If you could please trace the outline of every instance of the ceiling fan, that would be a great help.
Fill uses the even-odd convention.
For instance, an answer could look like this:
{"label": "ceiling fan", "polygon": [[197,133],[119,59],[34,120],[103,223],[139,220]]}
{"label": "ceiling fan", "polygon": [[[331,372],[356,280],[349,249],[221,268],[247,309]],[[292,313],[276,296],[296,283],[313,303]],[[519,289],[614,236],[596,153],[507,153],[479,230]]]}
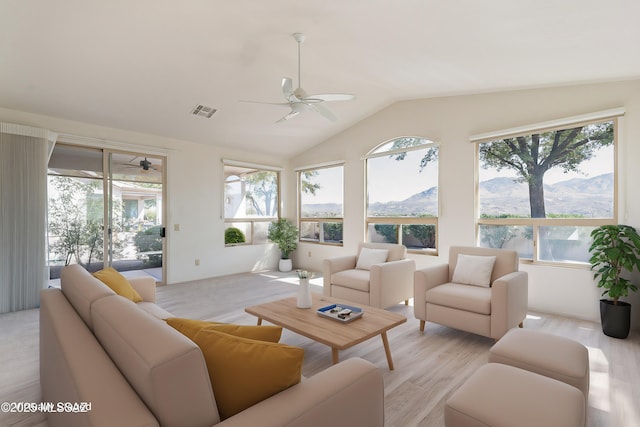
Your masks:
{"label": "ceiling fan", "polygon": [[135,161],[141,157],[133,157],[129,162],[123,165],[124,168],[133,169],[138,169],[142,172],[148,172],[150,171],[159,172],[161,168],[155,165],[145,157],[136,164]]}
{"label": "ceiling fan", "polygon": [[253,101],[242,101],[266,104],[286,106],[290,108],[290,112],[275,122],[278,123],[288,120],[298,115],[303,112],[310,110],[317,112],[330,121],[337,121],[336,116],[321,103],[335,101],[345,101],[354,100],[355,96],[351,94],[331,93],[308,95],[301,86],[301,73],[300,46],[304,42],[306,37],[300,33],[294,33],[293,37],[298,44],[298,87],[294,89],[292,79],[288,77],[282,78],[282,92],[286,102],[276,103]]}

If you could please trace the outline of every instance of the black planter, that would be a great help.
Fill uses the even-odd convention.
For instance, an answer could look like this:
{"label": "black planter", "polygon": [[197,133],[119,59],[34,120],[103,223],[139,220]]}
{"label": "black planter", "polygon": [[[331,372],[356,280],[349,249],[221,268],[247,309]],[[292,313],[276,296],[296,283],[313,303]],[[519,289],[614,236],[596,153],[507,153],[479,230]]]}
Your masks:
{"label": "black planter", "polygon": [[611,337],[624,339],[628,336],[630,329],[631,306],[629,303],[618,301],[617,305],[610,300],[602,299],[600,302],[600,311],[602,327],[604,334]]}

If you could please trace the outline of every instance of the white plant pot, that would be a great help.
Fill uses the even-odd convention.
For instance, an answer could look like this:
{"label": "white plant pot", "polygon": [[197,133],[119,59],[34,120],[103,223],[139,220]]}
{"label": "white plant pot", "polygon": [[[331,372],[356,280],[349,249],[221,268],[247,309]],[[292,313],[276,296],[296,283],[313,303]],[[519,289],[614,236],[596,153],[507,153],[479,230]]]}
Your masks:
{"label": "white plant pot", "polygon": [[279,271],[283,272],[287,272],[292,270],[292,260],[290,259],[280,259],[279,264]]}

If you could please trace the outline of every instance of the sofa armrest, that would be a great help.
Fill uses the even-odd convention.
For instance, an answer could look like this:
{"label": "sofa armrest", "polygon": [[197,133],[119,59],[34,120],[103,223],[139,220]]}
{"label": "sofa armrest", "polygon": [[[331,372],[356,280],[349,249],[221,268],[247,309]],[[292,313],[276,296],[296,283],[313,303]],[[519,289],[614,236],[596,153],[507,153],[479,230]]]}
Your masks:
{"label": "sofa armrest", "polygon": [[372,265],[370,272],[370,306],[385,308],[401,301],[407,300],[413,298],[413,291],[414,273],[416,269],[414,259],[403,259]]}
{"label": "sofa armrest", "polygon": [[356,259],[357,259],[355,255],[351,255],[349,256],[345,256],[327,259],[323,260],[323,294],[326,296],[331,296],[330,291],[331,279],[331,275],[337,272],[356,268]]}
{"label": "sofa armrest", "polygon": [[523,321],[527,314],[528,308],[528,274],[524,271],[516,271],[503,276],[495,280],[492,285],[491,298],[491,337],[495,339],[499,339],[510,329],[517,326]]}
{"label": "sofa armrest", "polygon": [[414,276],[414,314],[417,319],[426,320],[426,292],[433,287],[449,282],[449,264],[441,264],[421,269],[415,271]]}
{"label": "sofa armrest", "polygon": [[156,303],[156,282],[154,278],[150,276],[144,277],[137,277],[128,279],[133,287],[140,295],[145,302],[149,302]]}
{"label": "sofa armrest", "polygon": [[272,427],[325,427],[330,424],[329,420],[339,420],[341,425],[353,427],[382,427],[384,423],[384,387],[382,373],[376,366],[360,358],[351,358],[333,366],[225,420],[218,425],[222,427],[240,427],[251,426]]}

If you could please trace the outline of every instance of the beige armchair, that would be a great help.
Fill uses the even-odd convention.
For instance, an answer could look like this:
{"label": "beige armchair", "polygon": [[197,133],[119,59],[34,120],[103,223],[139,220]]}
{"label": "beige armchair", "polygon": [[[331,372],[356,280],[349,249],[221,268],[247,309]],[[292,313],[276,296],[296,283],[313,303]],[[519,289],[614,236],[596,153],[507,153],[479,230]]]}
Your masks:
{"label": "beige armchair", "polygon": [[[496,339],[501,338],[509,329],[520,326],[527,314],[528,302],[528,274],[519,270],[519,258],[516,251],[475,247],[450,247],[449,263],[417,270],[414,277],[414,313],[416,318],[420,320],[420,331],[424,331],[426,321],[437,323],[454,328]],[[493,265],[490,261],[495,256]]]}
{"label": "beige armchair", "polygon": [[413,281],[415,269],[415,261],[411,259],[406,259],[406,247],[399,244],[373,243],[360,243],[357,255],[346,256],[324,260],[323,268],[324,286],[323,295],[339,298],[359,304],[382,308],[387,308],[404,300],[407,305],[409,299],[413,297]]}

